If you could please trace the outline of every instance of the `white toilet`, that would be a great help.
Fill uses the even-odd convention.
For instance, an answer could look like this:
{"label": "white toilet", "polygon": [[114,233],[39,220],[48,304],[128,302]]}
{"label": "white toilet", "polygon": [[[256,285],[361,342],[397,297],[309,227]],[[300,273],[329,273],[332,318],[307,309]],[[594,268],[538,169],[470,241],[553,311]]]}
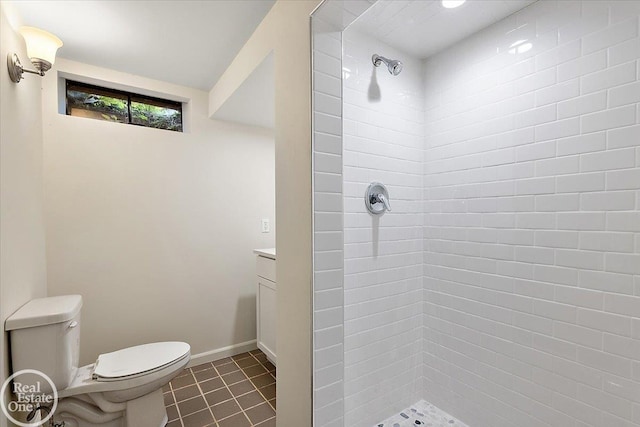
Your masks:
{"label": "white toilet", "polygon": [[182,342],[161,342],[142,345],[100,355],[95,363],[78,368],[80,336],[80,314],[83,298],[79,295],[69,295],[31,300],[8,318],[5,324],[5,330],[10,332],[11,353],[13,372],[29,369],[37,370],[47,375],[55,385],[59,395],[58,405],[53,418],[54,422],[69,427],[162,427],[168,422],[161,389],[186,366],[190,359],[190,345]]}

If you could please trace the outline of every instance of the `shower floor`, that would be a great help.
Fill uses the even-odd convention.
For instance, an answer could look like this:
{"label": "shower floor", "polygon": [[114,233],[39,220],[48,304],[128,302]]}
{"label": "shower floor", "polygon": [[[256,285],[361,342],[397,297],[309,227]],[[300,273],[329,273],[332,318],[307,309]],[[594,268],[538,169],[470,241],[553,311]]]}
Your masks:
{"label": "shower floor", "polygon": [[424,400],[423,399],[401,412],[389,418],[384,421],[373,426],[374,427],[413,427],[417,426],[434,427],[469,427],[467,425],[446,413],[428,402]]}

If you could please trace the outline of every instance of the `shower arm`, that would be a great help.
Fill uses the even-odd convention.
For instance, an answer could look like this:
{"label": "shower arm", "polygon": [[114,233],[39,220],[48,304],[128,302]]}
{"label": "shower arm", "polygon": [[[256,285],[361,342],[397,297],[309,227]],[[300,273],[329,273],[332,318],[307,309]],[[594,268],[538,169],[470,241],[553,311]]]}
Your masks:
{"label": "shower arm", "polygon": [[382,56],[375,54],[372,57],[372,61],[374,65],[374,66],[378,67],[384,63],[386,65],[387,65],[392,61],[387,58]]}

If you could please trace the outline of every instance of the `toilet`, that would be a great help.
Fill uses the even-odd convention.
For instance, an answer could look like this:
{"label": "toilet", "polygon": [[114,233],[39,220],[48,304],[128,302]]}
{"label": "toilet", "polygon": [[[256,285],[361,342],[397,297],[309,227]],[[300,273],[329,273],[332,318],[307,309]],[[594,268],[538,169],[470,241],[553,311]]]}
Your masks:
{"label": "toilet", "polygon": [[[4,329],[10,333],[11,356],[13,372],[29,369],[37,370],[47,375],[56,387],[58,394],[58,404],[52,419],[54,424],[69,427],[162,427],[168,422],[163,398],[162,387],[184,369],[190,360],[190,345],[183,342],[159,342],[140,345],[100,355],[95,363],[79,367],[80,321],[82,298],[79,294],[36,299],[29,301],[6,320]],[[42,390],[47,393],[52,390]]]}

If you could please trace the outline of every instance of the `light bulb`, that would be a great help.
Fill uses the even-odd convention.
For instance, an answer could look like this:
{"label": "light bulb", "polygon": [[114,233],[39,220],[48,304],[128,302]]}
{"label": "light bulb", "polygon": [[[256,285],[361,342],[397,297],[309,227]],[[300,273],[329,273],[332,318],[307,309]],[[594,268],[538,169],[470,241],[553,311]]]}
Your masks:
{"label": "light bulb", "polygon": [[27,49],[27,54],[32,62],[41,61],[45,61],[52,65],[54,64],[56,52],[63,44],[59,38],[41,29],[30,27],[21,27],[19,30],[20,34],[24,37]]}
{"label": "light bulb", "polygon": [[532,43],[528,42],[528,40],[518,40],[509,46],[509,48],[508,53],[514,55],[524,53],[528,51],[533,47]]}
{"label": "light bulb", "polygon": [[442,0],[442,6],[449,9],[458,7],[465,3],[466,0]]}

